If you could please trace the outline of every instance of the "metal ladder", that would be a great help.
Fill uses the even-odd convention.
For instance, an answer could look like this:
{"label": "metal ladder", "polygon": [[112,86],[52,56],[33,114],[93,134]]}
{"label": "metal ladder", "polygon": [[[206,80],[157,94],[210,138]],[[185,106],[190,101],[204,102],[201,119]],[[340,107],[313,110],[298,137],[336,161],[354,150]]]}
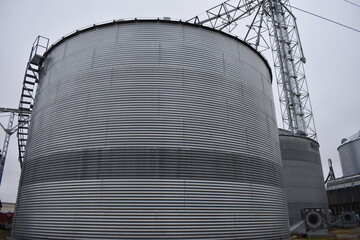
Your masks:
{"label": "metal ladder", "polygon": [[18,123],[18,133],[17,131],[19,154],[19,161],[21,168],[25,157],[26,144],[28,139],[29,129],[31,117],[33,106],[35,99],[37,87],[39,80],[39,72],[42,63],[44,59],[44,53],[47,51],[49,43],[49,39],[41,36],[38,36],[35,40],[32,47],[28,63],[27,64],[23,84],[19,106]]}

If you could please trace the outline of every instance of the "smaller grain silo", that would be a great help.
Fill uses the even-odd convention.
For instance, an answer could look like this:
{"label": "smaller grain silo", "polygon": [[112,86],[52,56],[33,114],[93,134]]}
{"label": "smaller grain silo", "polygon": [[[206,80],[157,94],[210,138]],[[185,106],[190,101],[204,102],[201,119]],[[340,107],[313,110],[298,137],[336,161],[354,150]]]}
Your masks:
{"label": "smaller grain silo", "polygon": [[304,220],[305,228],[306,232],[312,231],[312,232],[327,228],[328,210],[328,203],[324,183],[323,174],[319,149],[319,144],[315,141],[301,134],[296,134],[279,128],[279,136],[281,152],[283,164],[283,171],[286,190],[290,225],[291,227]]}
{"label": "smaller grain silo", "polygon": [[360,173],[360,131],[358,132],[347,139],[342,139],[341,144],[337,149],[338,151],[341,163],[343,175],[344,177],[353,175],[358,174]]}

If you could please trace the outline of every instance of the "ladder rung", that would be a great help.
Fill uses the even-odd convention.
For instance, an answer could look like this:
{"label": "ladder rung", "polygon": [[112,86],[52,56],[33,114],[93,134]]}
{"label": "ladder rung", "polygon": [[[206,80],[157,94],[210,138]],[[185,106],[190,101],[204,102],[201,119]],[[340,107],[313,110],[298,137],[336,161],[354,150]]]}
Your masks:
{"label": "ladder rung", "polygon": [[19,108],[22,107],[20,108],[26,109],[31,108],[31,105],[26,103],[20,102]]}
{"label": "ladder rung", "polygon": [[35,83],[36,82],[25,81],[23,82],[27,84],[34,85]]}
{"label": "ladder rung", "polygon": [[33,89],[25,87],[23,87],[24,90],[32,92],[33,90]]}
{"label": "ladder rung", "polygon": [[27,104],[31,105],[33,103],[26,101],[21,101],[19,102],[23,104]]}
{"label": "ladder rung", "polygon": [[27,74],[25,76],[30,78],[37,79],[37,77],[35,75]]}
{"label": "ladder rung", "polygon": [[[20,103],[19,106],[19,110],[24,110],[20,112],[19,111],[19,116],[23,116],[26,115],[31,114],[32,111],[31,106],[32,105],[28,106],[30,104],[24,104]],[[30,110],[27,109],[31,108],[30,109]]]}
{"label": "ladder rung", "polygon": [[39,70],[30,66],[29,65],[28,70],[36,72],[40,71]]}
{"label": "ladder rung", "polygon": [[[20,104],[24,103],[22,104],[28,104],[28,105],[32,103],[26,100],[29,100],[27,99],[24,98],[20,99]],[[20,107],[22,107],[21,105]]]}
{"label": "ladder rung", "polygon": [[21,97],[32,98],[32,96],[31,95],[23,94],[22,93]]}
{"label": "ladder rung", "polygon": [[28,97],[24,98],[26,97],[20,99],[20,103],[23,102],[27,102],[32,100],[32,98]]}

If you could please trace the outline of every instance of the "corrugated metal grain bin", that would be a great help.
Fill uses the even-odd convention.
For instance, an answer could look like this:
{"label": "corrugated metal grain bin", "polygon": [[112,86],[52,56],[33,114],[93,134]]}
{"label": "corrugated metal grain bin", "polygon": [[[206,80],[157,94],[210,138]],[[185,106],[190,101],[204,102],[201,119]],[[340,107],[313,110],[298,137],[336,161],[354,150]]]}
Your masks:
{"label": "corrugated metal grain bin", "polygon": [[[287,199],[289,211],[289,217],[290,225],[293,225],[303,220],[307,220],[303,213],[307,213],[314,215],[313,222],[309,222],[310,229],[313,226],[318,226],[315,228],[327,228],[329,217],[327,196],[325,188],[319,148],[319,144],[310,138],[281,129],[279,129],[279,135],[281,152],[283,165],[284,179],[287,195]],[[324,213],[323,219],[320,218],[323,216],[317,216],[320,212]],[[322,209],[322,211],[318,211],[315,209]],[[308,209],[313,209],[313,211]]]}
{"label": "corrugated metal grain bin", "polygon": [[343,176],[345,177],[360,174],[360,130],[359,132],[353,135],[347,139],[343,139],[343,140],[337,150],[339,154],[342,168]]}
{"label": "corrugated metal grain bin", "polygon": [[261,56],[241,41],[224,33],[200,26],[179,22],[156,20],[134,20],[94,26],[70,35],[53,46],[46,54],[32,120],[31,131],[20,186],[13,235],[16,239],[249,239],[288,239],[288,223],[285,190],[283,184],[277,127],[275,120],[269,66]]}

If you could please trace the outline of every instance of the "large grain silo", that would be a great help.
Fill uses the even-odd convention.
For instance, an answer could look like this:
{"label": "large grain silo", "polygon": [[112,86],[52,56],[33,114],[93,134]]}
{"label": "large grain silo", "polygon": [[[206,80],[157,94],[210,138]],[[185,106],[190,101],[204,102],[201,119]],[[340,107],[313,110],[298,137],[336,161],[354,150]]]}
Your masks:
{"label": "large grain silo", "polygon": [[213,29],[181,22],[157,20],[132,20],[96,25],[67,36],[49,49],[43,62],[19,191],[16,214],[12,236],[17,239],[250,239],[288,239],[288,223],[285,190],[283,185],[277,129],[274,113],[270,69],[263,57],[239,39]]}
{"label": "large grain silo", "polygon": [[360,131],[358,132],[347,139],[342,139],[341,144],[337,149],[340,157],[341,165],[344,178],[345,177],[360,174]]}
{"label": "large grain silo", "polygon": [[320,230],[320,234],[327,233],[328,223],[329,217],[327,197],[324,182],[319,148],[319,144],[314,140],[307,137],[300,133],[296,134],[279,128],[279,137],[283,166],[284,182],[286,187],[289,216],[289,221],[291,226],[296,226],[297,223],[304,221],[305,227],[305,231],[309,233],[314,233]]}

